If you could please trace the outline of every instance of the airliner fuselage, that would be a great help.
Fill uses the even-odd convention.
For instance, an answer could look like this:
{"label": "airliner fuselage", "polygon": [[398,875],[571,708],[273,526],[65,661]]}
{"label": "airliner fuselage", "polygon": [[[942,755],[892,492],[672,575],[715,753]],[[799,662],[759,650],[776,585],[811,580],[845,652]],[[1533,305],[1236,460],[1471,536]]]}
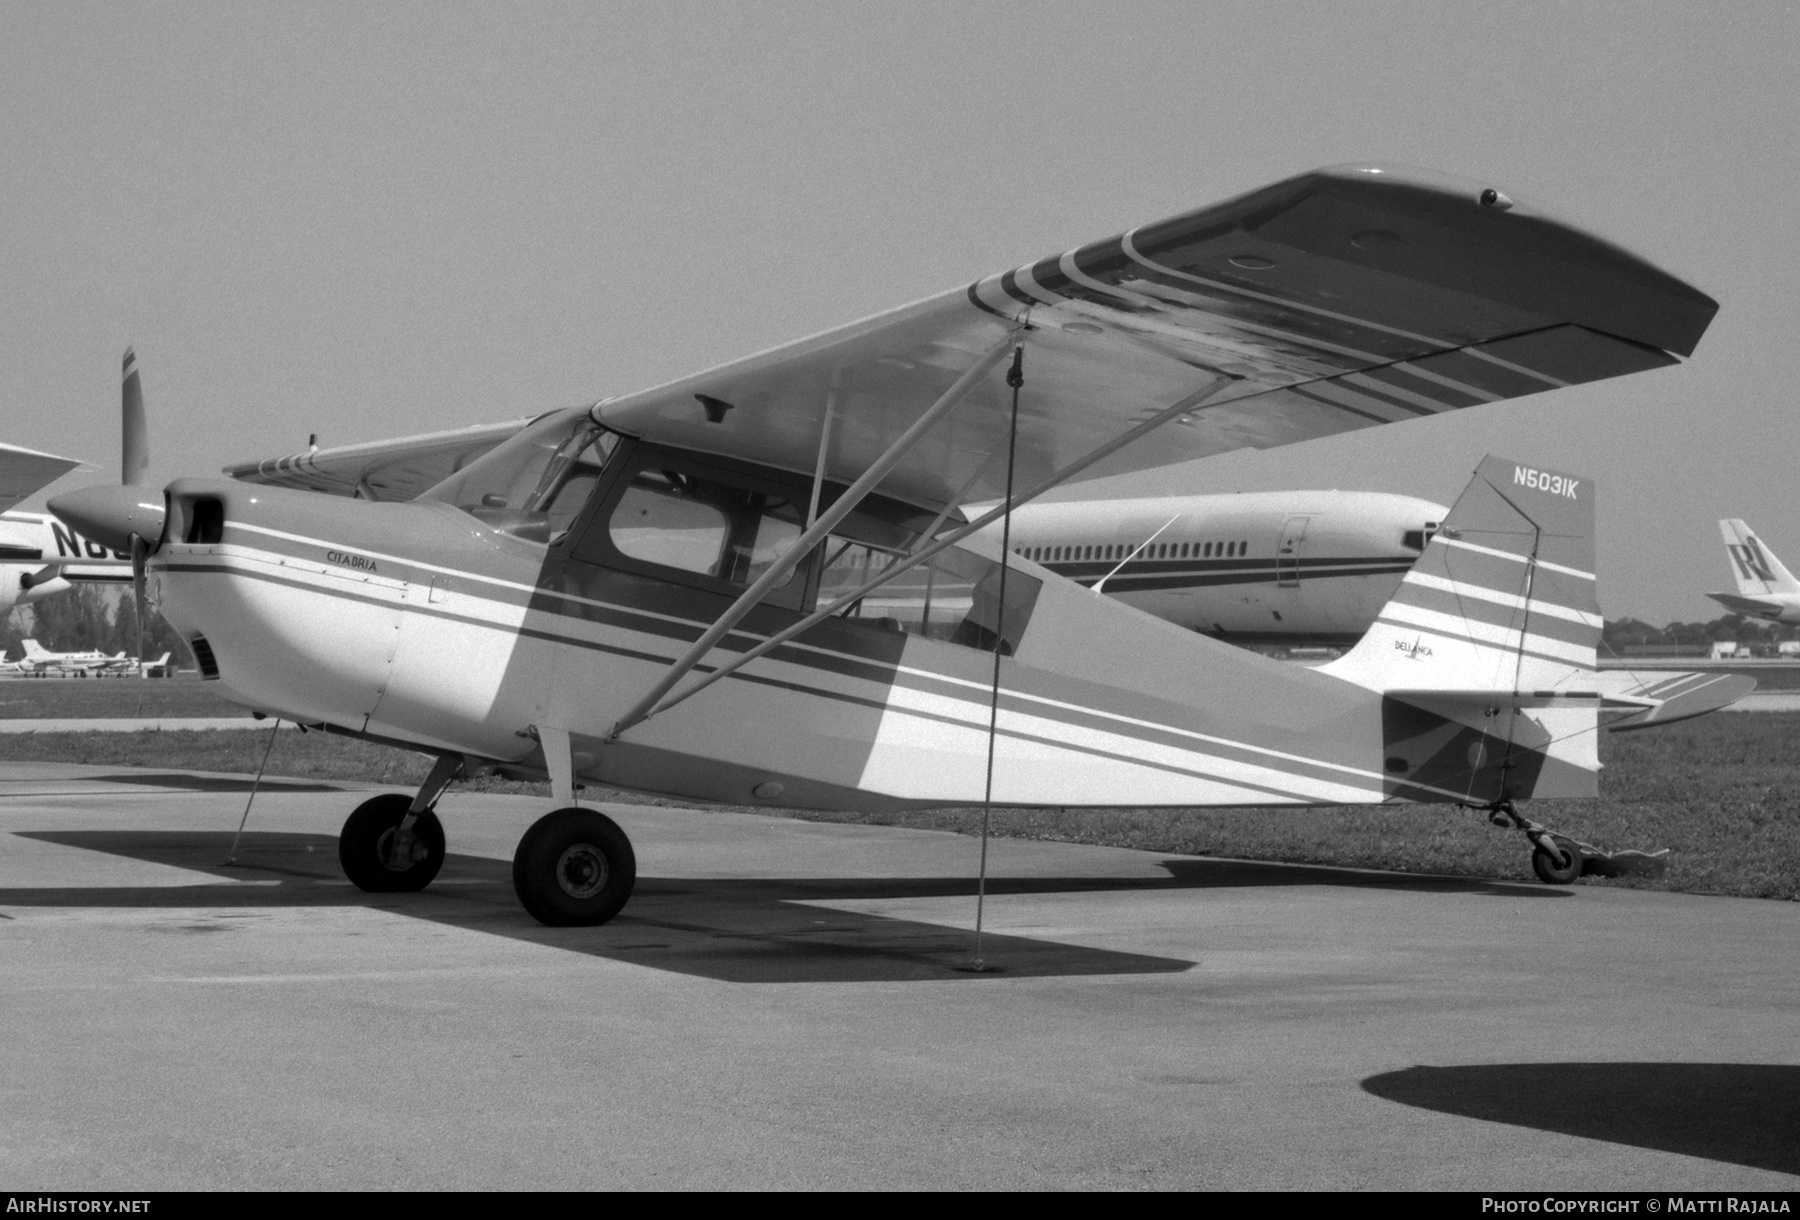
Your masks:
{"label": "airliner fuselage", "polygon": [[1178,625],[1240,643],[1349,644],[1360,638],[1408,571],[1449,509],[1436,503],[1403,495],[1348,491],[1283,491],[1029,505],[1013,515],[1012,550],[1076,581]]}

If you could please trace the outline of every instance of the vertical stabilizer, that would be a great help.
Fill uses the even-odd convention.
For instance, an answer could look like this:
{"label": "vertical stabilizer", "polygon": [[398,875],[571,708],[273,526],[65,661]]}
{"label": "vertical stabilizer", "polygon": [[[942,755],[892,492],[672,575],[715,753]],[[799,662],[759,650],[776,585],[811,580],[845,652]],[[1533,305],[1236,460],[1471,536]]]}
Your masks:
{"label": "vertical stabilizer", "polygon": [[134,351],[128,347],[123,358],[122,405],[122,485],[129,486],[141,485],[146,482],[149,461],[148,456],[147,428],[140,380]]}
{"label": "vertical stabilizer", "polygon": [[1594,588],[1594,486],[1586,479],[1491,456],[1483,461],[1439,530],[1356,648],[1323,671],[1384,694],[1384,734],[1395,791],[1455,792],[1473,804],[1533,796],[1591,796],[1596,792],[1598,708],[1596,653],[1603,625]]}
{"label": "vertical stabilizer", "polygon": [[1800,585],[1776,556],[1764,546],[1745,522],[1736,518],[1719,521],[1720,529],[1731,563],[1738,590],[1743,596],[1752,597],[1800,593]]}
{"label": "vertical stabilizer", "polygon": [[1553,689],[1594,671],[1602,625],[1594,583],[1594,485],[1585,479],[1491,456],[1486,458],[1432,540],[1356,648],[1327,669],[1340,677],[1377,690],[1528,691]]}

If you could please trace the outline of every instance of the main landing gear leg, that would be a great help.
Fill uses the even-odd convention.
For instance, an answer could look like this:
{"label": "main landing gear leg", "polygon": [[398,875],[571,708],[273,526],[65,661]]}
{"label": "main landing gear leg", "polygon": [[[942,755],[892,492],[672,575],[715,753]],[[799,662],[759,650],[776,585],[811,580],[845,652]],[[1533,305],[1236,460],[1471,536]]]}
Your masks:
{"label": "main landing gear leg", "polygon": [[625,906],[635,886],[636,856],[628,837],[614,821],[598,811],[576,807],[574,761],[567,731],[539,724],[538,734],[556,802],[570,807],[556,809],[531,826],[521,840],[514,857],[512,874],[516,894],[528,913],[548,926],[595,926],[609,921]]}
{"label": "main landing gear leg", "polygon": [[463,766],[460,756],[440,756],[417,794],[412,799],[396,793],[383,794],[363,803],[348,818],[339,836],[339,859],[348,879],[366,892],[409,892],[422,890],[435,878],[444,861],[446,846],[443,829],[432,807]]}
{"label": "main landing gear leg", "polygon": [[1484,807],[1491,823],[1502,828],[1514,828],[1523,832],[1533,845],[1532,867],[1539,879],[1547,884],[1569,884],[1582,874],[1584,858],[1582,846],[1565,836],[1556,835],[1545,827],[1520,815],[1508,797]]}

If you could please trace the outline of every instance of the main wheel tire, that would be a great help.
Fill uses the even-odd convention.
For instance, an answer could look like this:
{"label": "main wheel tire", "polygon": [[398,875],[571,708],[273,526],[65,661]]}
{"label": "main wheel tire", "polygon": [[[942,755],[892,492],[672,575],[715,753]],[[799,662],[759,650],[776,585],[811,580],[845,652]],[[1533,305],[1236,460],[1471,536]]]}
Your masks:
{"label": "main wheel tire", "polygon": [[628,838],[613,820],[595,811],[572,807],[552,812],[533,824],[523,837],[515,853],[512,872],[515,891],[526,912],[548,926],[595,926],[610,920],[626,905],[635,885],[635,854]]}
{"label": "main wheel tire", "polygon": [[1582,873],[1583,859],[1580,848],[1566,839],[1552,839],[1556,846],[1567,854],[1566,862],[1558,859],[1542,846],[1535,846],[1532,857],[1532,867],[1539,879],[1547,884],[1557,885],[1570,884]]}
{"label": "main wheel tire", "polygon": [[424,889],[439,873],[447,851],[444,830],[433,811],[427,810],[415,820],[412,829],[415,845],[414,859],[403,868],[395,869],[388,860],[394,833],[413,802],[407,795],[389,793],[365,801],[348,818],[339,836],[339,859],[348,880],[366,892],[413,892]]}

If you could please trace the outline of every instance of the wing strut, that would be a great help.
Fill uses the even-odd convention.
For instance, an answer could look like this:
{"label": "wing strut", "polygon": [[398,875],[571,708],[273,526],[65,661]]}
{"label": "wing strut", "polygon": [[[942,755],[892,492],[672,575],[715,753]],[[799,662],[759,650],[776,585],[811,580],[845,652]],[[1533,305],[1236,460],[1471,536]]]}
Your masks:
{"label": "wing strut", "polygon": [[1002,340],[991,347],[866,470],[863,475],[790,546],[698,639],[640,701],[616,723],[606,741],[615,741],[622,732],[651,715],[651,709],[772,589],[786,580],[791,572],[831,530],[867,496],[943,416],[958,406],[986,375],[1018,342],[1018,331],[1009,331]]}
{"label": "wing strut", "polygon": [[838,375],[834,372],[828,392],[821,430],[814,477],[806,523],[807,527],[811,527],[817,519],[820,500],[828,462],[834,419],[840,395]]}
{"label": "wing strut", "polygon": [[990,721],[988,733],[978,880],[974,954],[972,963],[964,969],[972,973],[988,973],[996,969],[986,964],[982,953],[988,849],[991,827],[992,796],[1002,659],[1005,649],[1004,630],[1008,576],[1010,568],[1010,533],[1015,471],[1019,393],[1023,383],[1023,345],[1014,348],[1013,361],[1005,381],[1012,390],[1006,468],[1000,573],[995,623],[998,629],[994,634],[992,675],[990,697]]}
{"label": "wing strut", "polygon": [[[1198,409],[1217,392],[1241,378],[1228,374],[1218,374],[1212,381],[1124,433],[1076,460],[1023,494],[1009,497],[989,512],[888,566],[876,577],[737,656],[677,694],[656,705],[644,700],[633,710],[633,716],[620,721],[609,740],[641,720],[662,713],[871,593],[914,567],[1002,517],[1016,507],[1033,500],[1158,427]],[[674,686],[673,681],[663,683],[657,698]],[[638,712],[649,705],[651,710]]]}

